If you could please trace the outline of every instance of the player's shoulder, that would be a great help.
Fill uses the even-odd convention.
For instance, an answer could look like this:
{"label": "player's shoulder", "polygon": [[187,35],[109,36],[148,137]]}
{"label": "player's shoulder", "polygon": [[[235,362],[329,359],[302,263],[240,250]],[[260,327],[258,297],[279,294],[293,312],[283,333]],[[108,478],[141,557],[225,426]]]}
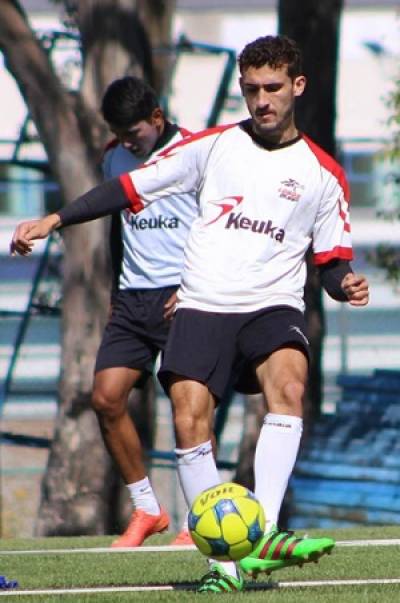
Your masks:
{"label": "player's shoulder", "polygon": [[233,129],[238,127],[238,123],[232,123],[228,124],[216,125],[193,133],[187,137],[187,140],[190,141],[200,140],[204,138],[219,136]]}
{"label": "player's shoulder", "polygon": [[104,147],[103,152],[103,157],[112,152],[115,151],[119,144],[120,144],[118,139],[116,138],[114,138],[109,141],[108,141]]}
{"label": "player's shoulder", "polygon": [[341,188],[346,199],[350,199],[350,191],[348,182],[344,168],[339,163],[339,162],[307,136],[302,133],[302,138],[304,142],[317,161],[319,166],[322,168],[320,171],[324,179],[327,178],[333,182],[335,186],[337,185]]}
{"label": "player's shoulder", "polygon": [[301,137],[304,142],[309,150],[313,155],[316,159],[320,166],[326,169],[330,173],[337,177],[342,175],[344,172],[343,168],[337,160],[309,137],[302,132]]}
{"label": "player's shoulder", "polygon": [[127,161],[127,154],[128,152],[123,146],[117,138],[114,138],[105,144],[101,160],[102,161],[103,171],[111,170],[110,166],[115,164],[116,161],[118,163]]}
{"label": "player's shoulder", "polygon": [[237,122],[232,124],[218,125],[195,132],[190,132],[186,130],[186,134],[178,141],[168,146],[162,154],[169,154],[176,149],[189,147],[195,143],[204,141],[206,145],[208,142],[212,142],[217,137],[228,131],[229,131],[238,126]]}
{"label": "player's shoulder", "polygon": [[143,163],[143,159],[137,157],[130,152],[124,145],[117,141],[117,144],[109,144],[103,155],[102,165],[102,169],[105,179],[108,179],[116,177],[126,172],[130,172],[138,167]]}

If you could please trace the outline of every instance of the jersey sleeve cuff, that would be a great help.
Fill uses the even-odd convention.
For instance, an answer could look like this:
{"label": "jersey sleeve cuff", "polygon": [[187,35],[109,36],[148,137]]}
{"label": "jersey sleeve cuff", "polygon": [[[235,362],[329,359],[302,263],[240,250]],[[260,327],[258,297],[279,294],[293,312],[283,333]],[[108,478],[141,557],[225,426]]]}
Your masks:
{"label": "jersey sleeve cuff", "polygon": [[129,173],[125,173],[118,177],[122,187],[126,196],[130,203],[130,208],[133,213],[138,213],[144,208],[144,204],[134,185]]}
{"label": "jersey sleeve cuff", "polygon": [[325,264],[331,261],[336,259],[352,261],[353,257],[353,251],[351,247],[342,247],[338,246],[329,251],[314,253],[314,265],[320,265]]}

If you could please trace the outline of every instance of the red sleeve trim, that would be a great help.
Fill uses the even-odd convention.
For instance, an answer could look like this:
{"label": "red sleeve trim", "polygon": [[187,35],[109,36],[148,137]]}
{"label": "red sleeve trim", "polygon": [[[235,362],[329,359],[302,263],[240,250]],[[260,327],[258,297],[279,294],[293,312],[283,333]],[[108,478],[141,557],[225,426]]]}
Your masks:
{"label": "red sleeve trim", "polygon": [[341,259],[349,261],[353,259],[353,253],[352,248],[348,247],[343,247],[337,246],[330,251],[324,252],[314,253],[314,264],[317,265],[325,264],[334,259]]}
{"label": "red sleeve trim", "polygon": [[350,197],[350,190],[344,170],[340,164],[307,136],[302,133],[302,137],[318,160],[322,167],[329,171],[338,181],[344,193],[345,200],[349,203]]}
{"label": "red sleeve trim", "polygon": [[129,173],[125,173],[121,175],[120,174],[119,179],[122,186],[125,194],[131,205],[131,211],[134,213],[138,213],[145,207],[139,195],[136,190]]}

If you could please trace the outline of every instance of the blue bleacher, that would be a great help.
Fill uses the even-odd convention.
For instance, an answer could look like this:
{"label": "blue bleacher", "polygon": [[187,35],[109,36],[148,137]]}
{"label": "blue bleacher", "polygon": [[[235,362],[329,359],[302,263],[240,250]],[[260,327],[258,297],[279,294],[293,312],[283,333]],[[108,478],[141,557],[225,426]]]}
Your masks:
{"label": "blue bleacher", "polygon": [[400,425],[400,371],[379,369],[368,375],[340,375],[337,380],[342,392],[335,415],[324,416],[317,423],[297,462],[295,474],[291,481],[291,501],[293,512],[292,528],[319,527],[343,527],[368,523],[377,524],[400,523],[400,441],[398,436]]}

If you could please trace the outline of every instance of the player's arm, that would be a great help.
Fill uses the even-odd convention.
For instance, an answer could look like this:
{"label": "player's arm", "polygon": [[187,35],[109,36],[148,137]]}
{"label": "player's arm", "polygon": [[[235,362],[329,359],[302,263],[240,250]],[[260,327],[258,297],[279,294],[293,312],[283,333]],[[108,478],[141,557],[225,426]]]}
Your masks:
{"label": "player's arm", "polygon": [[173,318],[176,308],[177,304],[179,300],[177,292],[174,292],[168,299],[164,305],[164,309],[163,318],[166,320],[170,320]]}
{"label": "player's arm", "polygon": [[130,202],[130,209],[133,213],[137,213],[152,203],[161,199],[170,198],[172,203],[177,195],[190,193],[196,194],[201,186],[204,170],[210,152],[217,136],[210,134],[199,138],[195,135],[188,137],[166,149],[158,155],[156,159],[150,161],[134,171],[121,175],[120,180],[126,196]]}
{"label": "player's arm", "polygon": [[41,219],[24,222],[18,225],[13,235],[10,247],[11,254],[28,255],[32,250],[34,240],[46,238],[52,231],[65,226],[87,222],[122,210],[130,207],[130,203],[126,196],[118,178],[114,178],[92,189],[73,202],[65,206],[57,212],[49,215]]}
{"label": "player's arm", "polygon": [[73,202],[68,204],[56,213],[37,221],[23,223],[18,226],[12,239],[10,250],[12,254],[17,253],[24,255],[29,254],[32,249],[34,239],[44,239],[55,229],[92,220],[128,208],[134,212],[138,212],[151,203],[159,199],[185,192],[197,190],[201,179],[201,171],[199,167],[207,158],[208,146],[212,145],[211,137],[207,140],[197,141],[193,144],[183,149],[174,144],[163,157],[129,173],[124,174],[118,178],[114,178],[92,189]]}
{"label": "player's arm", "polygon": [[354,274],[349,262],[345,260],[333,260],[319,267],[321,283],[328,295],[337,301],[348,302],[352,305],[357,306],[363,306],[367,304],[369,300],[369,288],[367,280],[364,275]]}
{"label": "player's arm", "polygon": [[323,193],[313,232],[313,240],[314,262],[319,267],[322,285],[330,296],[337,301],[344,301],[354,306],[365,306],[369,300],[369,287],[367,279],[362,275],[354,273],[349,262],[353,258],[349,212],[349,189],[346,177],[341,167],[337,164],[333,173],[325,173],[325,185],[322,189]]}

